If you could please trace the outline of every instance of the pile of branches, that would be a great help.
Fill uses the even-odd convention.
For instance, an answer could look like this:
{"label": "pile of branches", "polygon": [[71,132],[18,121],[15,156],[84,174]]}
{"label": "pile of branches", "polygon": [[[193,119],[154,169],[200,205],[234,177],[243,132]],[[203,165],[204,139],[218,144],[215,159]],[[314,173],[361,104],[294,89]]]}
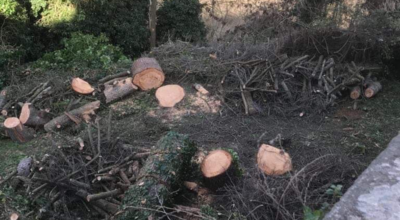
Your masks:
{"label": "pile of branches", "polygon": [[37,204],[44,204],[29,212],[23,217],[38,219],[80,219],[107,218],[117,213],[120,209],[124,192],[139,179],[141,161],[150,155],[150,149],[145,149],[134,147],[117,138],[113,140],[110,137],[110,129],[103,133],[100,128],[100,124],[97,120],[95,124],[88,124],[86,137],[68,137],[64,135],[57,135],[50,138],[51,149],[40,159],[34,157],[22,159],[17,170],[9,175],[2,183],[12,178],[11,184],[17,188],[25,185],[25,196]]}
{"label": "pile of branches", "polygon": [[272,42],[249,47],[244,44],[221,44],[205,46],[197,46],[182,42],[165,44],[155,49],[150,53],[162,64],[167,75],[177,80],[184,81],[190,79],[204,82],[213,86],[230,109],[244,109],[246,114],[261,113],[267,114],[276,113],[284,115],[320,113],[327,110],[329,106],[336,104],[339,99],[347,96],[350,90],[359,86],[359,99],[363,90],[374,84],[376,80],[371,73],[381,70],[379,66],[363,66],[354,62],[344,63],[338,63],[333,57],[325,56],[313,56],[305,55],[289,57],[287,54],[278,54],[278,44]]}

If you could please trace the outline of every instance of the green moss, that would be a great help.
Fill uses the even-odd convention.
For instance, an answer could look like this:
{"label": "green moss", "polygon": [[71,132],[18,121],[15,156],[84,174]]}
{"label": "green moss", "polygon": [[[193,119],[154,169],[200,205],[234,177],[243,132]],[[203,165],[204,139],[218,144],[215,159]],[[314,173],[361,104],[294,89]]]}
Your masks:
{"label": "green moss", "polygon": [[197,149],[193,142],[190,141],[187,136],[172,132],[170,132],[157,143],[156,151],[159,152],[149,157],[141,170],[137,184],[131,186],[125,194],[122,207],[125,211],[119,218],[120,220],[137,219],[148,219],[149,216],[157,214],[158,206],[165,206],[172,203],[173,196],[171,193],[178,189],[184,179],[190,172],[190,161]]}

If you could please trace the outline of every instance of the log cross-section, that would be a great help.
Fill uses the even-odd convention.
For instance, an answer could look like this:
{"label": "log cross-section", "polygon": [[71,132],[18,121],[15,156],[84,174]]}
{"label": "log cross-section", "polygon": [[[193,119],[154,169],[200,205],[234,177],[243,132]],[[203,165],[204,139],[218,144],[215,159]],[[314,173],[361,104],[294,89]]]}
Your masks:
{"label": "log cross-section", "polygon": [[90,94],[94,92],[94,88],[87,82],[86,81],[79,78],[74,78],[71,83],[71,86],[74,91],[80,94],[81,94],[85,95]]}
{"label": "log cross-section", "polygon": [[282,150],[267,144],[262,144],[258,151],[257,160],[258,167],[266,174],[269,175],[281,175],[291,170],[292,168],[292,164],[291,159],[288,153],[287,153]]}
{"label": "log cross-section", "polygon": [[156,94],[155,94],[160,106],[163,107],[173,107],[183,99],[185,95],[185,91],[184,90],[181,86],[177,85],[167,85],[161,87],[157,89]]}
{"label": "log cross-section", "polygon": [[224,150],[213,150],[206,156],[201,165],[201,171],[204,177],[204,182],[208,187],[212,189],[216,189],[224,185],[228,181],[230,176],[234,172],[231,172],[233,168],[233,159],[230,153]]}
{"label": "log cross-section", "polygon": [[29,126],[35,127],[40,126],[44,126],[51,119],[47,111],[43,110],[38,110],[30,103],[25,103],[22,107],[21,113],[19,118],[22,124]]}
{"label": "log cross-section", "polygon": [[74,123],[74,120],[71,119],[71,115],[72,116],[85,119],[87,115],[94,114],[94,111],[98,109],[100,106],[100,101],[95,101],[68,112],[68,114],[64,114],[57,117],[53,119],[44,125],[44,127],[47,132],[54,131],[60,129],[61,129]]}
{"label": "log cross-section", "polygon": [[382,86],[380,82],[371,82],[368,87],[365,91],[364,95],[365,95],[366,98],[370,98],[376,95],[382,88]]}
{"label": "log cross-section", "polygon": [[23,126],[19,119],[15,117],[9,117],[11,118],[7,118],[4,122],[4,126],[8,135],[11,139],[20,143],[25,143],[33,139],[34,136],[33,135],[29,129],[27,127]]}
{"label": "log cross-section", "polygon": [[137,60],[133,62],[131,69],[133,79],[133,83],[138,86],[141,90],[148,90],[160,87],[163,83],[165,79],[165,76],[158,62],[153,58],[149,58],[145,57],[143,58],[137,59]]}

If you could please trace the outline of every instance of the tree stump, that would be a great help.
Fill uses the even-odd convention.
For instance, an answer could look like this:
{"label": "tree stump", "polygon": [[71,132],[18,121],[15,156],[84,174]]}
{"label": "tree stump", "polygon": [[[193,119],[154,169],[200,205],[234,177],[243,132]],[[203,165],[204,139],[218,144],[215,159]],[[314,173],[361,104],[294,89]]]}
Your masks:
{"label": "tree stump", "polygon": [[86,119],[90,114],[94,114],[94,111],[98,109],[100,106],[100,101],[94,101],[71,111],[55,118],[50,121],[44,125],[44,129],[48,132],[53,131],[58,129],[59,130],[74,123],[75,122],[76,123],[82,119]]}
{"label": "tree stump", "polygon": [[223,186],[228,182],[230,178],[234,177],[233,166],[233,160],[232,155],[228,152],[224,150],[213,150],[206,156],[201,165],[201,172],[204,178],[204,184],[211,189],[215,190]]}
{"label": "tree stump", "polygon": [[184,90],[181,86],[177,85],[168,85],[158,88],[155,94],[160,106],[163,107],[173,107],[182,100],[185,96],[185,92]]}
{"label": "tree stump", "polygon": [[269,175],[281,175],[291,170],[292,168],[292,164],[291,159],[288,153],[287,153],[282,150],[267,144],[262,144],[258,151],[257,160],[258,167],[266,174]]}
{"label": "tree stump", "polygon": [[[181,135],[173,132],[170,132],[157,143],[156,150],[146,161],[140,172],[136,183],[129,188],[125,193],[122,206],[125,210],[118,218],[119,220],[140,219],[147,219],[154,218],[158,213],[148,209],[160,210],[160,207],[169,204],[171,197],[171,193],[182,185],[184,177],[191,173],[191,170],[188,170],[191,164],[190,160],[197,150],[195,146],[185,135]],[[160,154],[156,152],[160,150]]]}
{"label": "tree stump", "polygon": [[353,87],[351,92],[350,95],[351,99],[355,100],[359,98],[361,95],[361,88],[360,86],[357,86]]}
{"label": "tree stump", "polygon": [[86,95],[88,94],[92,94],[94,92],[94,88],[87,82],[86,81],[79,78],[73,78],[72,83],[71,81],[71,86],[74,91],[80,94]]}
{"label": "tree stump", "polygon": [[22,125],[19,119],[15,117],[9,117],[11,118],[7,118],[4,122],[4,126],[8,135],[11,139],[20,143],[25,143],[33,139],[34,136],[28,128]]}
{"label": "tree stump", "polygon": [[163,83],[165,79],[165,76],[158,62],[153,58],[149,58],[146,57],[138,59],[137,60],[133,62],[131,69],[133,79],[133,83],[138,86],[141,90],[149,90],[151,89],[160,87]]}
{"label": "tree stump", "polygon": [[22,107],[21,113],[19,119],[23,125],[30,126],[34,127],[43,126],[48,122],[51,120],[50,116],[47,111],[42,110],[40,111],[36,109],[35,108],[31,103],[25,103]]}
{"label": "tree stump", "polygon": [[122,98],[132,93],[138,89],[132,82],[132,78],[128,77],[130,78],[122,79],[124,80],[115,81],[111,84],[105,84],[104,87],[104,92],[103,92],[105,103],[109,103]]}
{"label": "tree stump", "polygon": [[382,86],[380,82],[372,82],[370,83],[369,84],[367,89],[366,89],[364,94],[366,98],[370,98],[376,95],[382,88]]}

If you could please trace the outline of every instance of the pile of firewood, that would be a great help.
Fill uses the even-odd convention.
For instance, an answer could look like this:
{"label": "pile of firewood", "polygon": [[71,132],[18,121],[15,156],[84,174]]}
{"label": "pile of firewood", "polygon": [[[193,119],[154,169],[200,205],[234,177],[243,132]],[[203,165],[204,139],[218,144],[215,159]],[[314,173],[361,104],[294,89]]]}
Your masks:
{"label": "pile of firewood", "polygon": [[[52,96],[55,92],[57,88],[53,88],[48,82],[42,83],[36,87],[29,93],[21,97],[15,98],[11,98],[7,97],[7,88],[1,91],[0,96],[0,106],[2,115],[6,118],[3,124],[8,136],[14,140],[23,143],[30,141],[34,136],[34,129],[43,129],[47,132],[59,131],[73,124],[79,125],[82,121],[89,122],[96,111],[101,107],[101,103],[109,104],[119,100],[135,92],[139,88],[144,91],[146,91],[157,88],[156,96],[161,107],[172,107],[183,99],[185,95],[183,88],[178,85],[170,85],[162,86],[165,80],[165,76],[160,66],[156,60],[152,58],[140,58],[133,63],[130,71],[126,71],[115,75],[108,76],[98,81],[97,88],[81,78],[73,78],[70,83],[70,89],[82,97],[72,101],[61,115],[56,116],[50,112],[50,108],[42,109],[35,107],[36,102],[46,97]],[[83,96],[90,97],[98,100],[80,104]],[[81,106],[71,110],[70,108],[81,104]],[[10,117],[10,112],[16,116],[20,117]]]}

